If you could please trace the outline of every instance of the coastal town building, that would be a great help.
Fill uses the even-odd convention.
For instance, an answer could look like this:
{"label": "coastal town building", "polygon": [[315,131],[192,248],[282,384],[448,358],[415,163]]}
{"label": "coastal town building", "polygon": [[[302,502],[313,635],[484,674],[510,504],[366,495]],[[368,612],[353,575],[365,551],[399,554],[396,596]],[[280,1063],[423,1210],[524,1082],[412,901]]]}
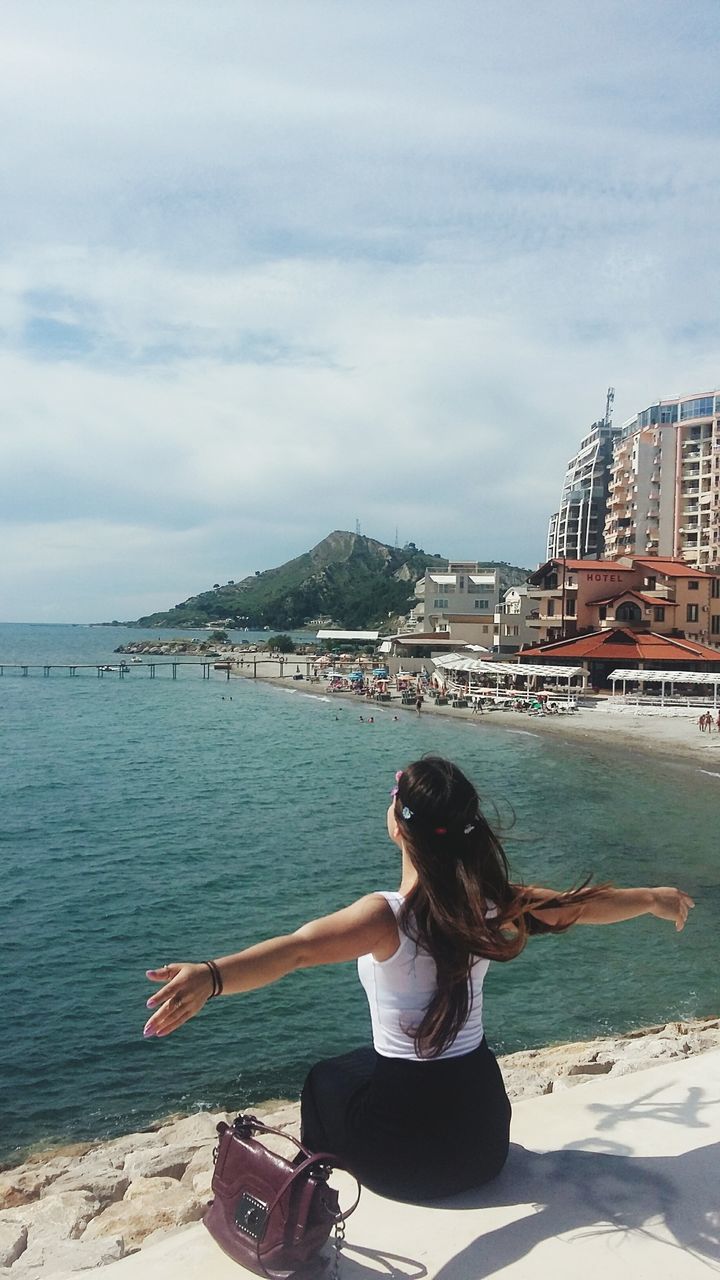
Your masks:
{"label": "coastal town building", "polygon": [[500,601],[500,570],[485,567],[478,561],[450,561],[446,570],[428,569],[415,586],[416,603],[409,615],[407,632],[417,631],[426,634],[443,633],[458,643],[478,643],[489,649],[493,644],[495,612]]}
{"label": "coastal town building", "polygon": [[614,444],[604,538],[606,558],[645,555],[680,557],[700,569],[720,566],[720,395],[716,390],[654,402],[623,425]]}
{"label": "coastal town building", "polygon": [[538,631],[530,625],[530,616],[537,614],[536,601],[529,597],[527,585],[508,587],[494,613],[493,652],[499,655],[512,654],[529,645],[536,643]]}
{"label": "coastal town building", "polygon": [[578,450],[567,466],[559,509],[550,517],[546,558],[564,556],[578,559],[602,557],[604,549],[603,541],[613,457],[613,446],[620,433],[619,428],[614,428],[609,417],[613,394],[612,388],[608,392],[608,398],[605,418],[594,423],[582,441]]}
{"label": "coastal town building", "polygon": [[679,557],[641,556],[623,556],[616,560],[583,560],[552,558],[531,575],[528,582],[528,597],[534,604],[536,616],[529,614],[528,625],[540,644],[552,643],[591,631],[607,631],[624,627],[687,639],[715,648],[720,648],[720,575],[692,567]]}
{"label": "coastal town building", "polygon": [[524,651],[517,656],[520,664],[550,664],[553,668],[559,664],[580,664],[588,673],[590,685],[597,689],[607,687],[614,671],[649,670],[687,673],[689,680],[694,672],[720,674],[720,654],[718,650],[689,640],[650,631],[642,632],[630,627],[620,626],[614,629],[604,629],[541,645]]}

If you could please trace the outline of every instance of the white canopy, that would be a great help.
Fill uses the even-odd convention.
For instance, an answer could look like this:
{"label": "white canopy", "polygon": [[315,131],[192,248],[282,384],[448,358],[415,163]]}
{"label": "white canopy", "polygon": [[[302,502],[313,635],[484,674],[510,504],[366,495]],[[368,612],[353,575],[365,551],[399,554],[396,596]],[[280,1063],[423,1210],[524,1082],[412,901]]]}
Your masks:
{"label": "white canopy", "polygon": [[626,669],[619,669],[612,672],[608,679],[612,681],[621,680],[642,683],[681,683],[705,686],[720,686],[720,673],[705,673],[690,671],[681,671],[677,670],[669,671]]}
{"label": "white canopy", "polygon": [[585,677],[584,668],[577,666],[556,666],[545,664],[519,663],[509,663],[481,659],[455,653],[431,659],[435,666],[447,670],[482,672],[498,676],[513,676],[534,675],[571,680]]}
{"label": "white canopy", "polygon": [[320,629],[317,633],[317,638],[341,641],[345,640],[354,641],[376,641],[379,635],[379,631],[346,631],[331,629]]}

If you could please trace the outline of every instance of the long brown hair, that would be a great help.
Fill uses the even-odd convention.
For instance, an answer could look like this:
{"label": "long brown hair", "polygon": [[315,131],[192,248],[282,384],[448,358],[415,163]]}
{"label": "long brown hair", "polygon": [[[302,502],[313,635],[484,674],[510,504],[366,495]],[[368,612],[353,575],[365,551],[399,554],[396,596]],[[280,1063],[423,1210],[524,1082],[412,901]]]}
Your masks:
{"label": "long brown hair", "polygon": [[458,767],[446,759],[430,756],[409,765],[398,777],[394,811],[401,837],[417,874],[417,881],[407,896],[398,920],[401,928],[434,960],[437,971],[437,989],[413,1035],[418,1056],[432,1058],[441,1053],[455,1038],[470,1013],[472,990],[469,979],[473,963],[480,957],[508,962],[521,952],[530,934],[565,931],[575,920],[552,926],[527,915],[528,910],[577,905],[578,909],[608,886],[582,886],[543,902],[533,902],[532,889],[511,882],[508,862],[500,841],[481,810],[478,792]]}

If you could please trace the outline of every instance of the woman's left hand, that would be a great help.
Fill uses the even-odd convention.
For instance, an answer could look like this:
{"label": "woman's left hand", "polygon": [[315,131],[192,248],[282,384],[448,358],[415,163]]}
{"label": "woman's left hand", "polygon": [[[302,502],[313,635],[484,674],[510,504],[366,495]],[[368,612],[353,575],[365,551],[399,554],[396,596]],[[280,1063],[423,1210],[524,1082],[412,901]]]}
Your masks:
{"label": "woman's left hand", "polygon": [[150,981],[165,983],[147,1002],[147,1007],[155,1011],[145,1025],[143,1035],[147,1038],[154,1036],[161,1037],[169,1034],[198,1013],[213,993],[213,977],[206,965],[194,963],[173,963],[145,972]]}
{"label": "woman's left hand", "polygon": [[674,923],[677,931],[682,930],[687,920],[689,912],[695,905],[693,899],[686,893],[675,887],[666,886],[651,889],[652,899],[651,913],[657,917]]}

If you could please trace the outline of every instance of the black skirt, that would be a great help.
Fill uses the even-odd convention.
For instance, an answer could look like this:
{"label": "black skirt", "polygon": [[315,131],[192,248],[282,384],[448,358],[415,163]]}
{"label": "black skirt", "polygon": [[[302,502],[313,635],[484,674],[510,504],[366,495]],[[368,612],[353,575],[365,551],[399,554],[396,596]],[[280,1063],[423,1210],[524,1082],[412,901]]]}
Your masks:
{"label": "black skirt", "polygon": [[365,1185],[389,1197],[414,1200],[434,1199],[474,1188],[495,1177],[503,1167],[508,1153],[511,1108],[496,1059],[484,1040],[477,1049],[457,1058],[421,1061],[383,1057],[369,1047],[318,1063],[309,1073],[301,1095],[302,1139],[310,1149],[330,1151],[352,1168]]}

